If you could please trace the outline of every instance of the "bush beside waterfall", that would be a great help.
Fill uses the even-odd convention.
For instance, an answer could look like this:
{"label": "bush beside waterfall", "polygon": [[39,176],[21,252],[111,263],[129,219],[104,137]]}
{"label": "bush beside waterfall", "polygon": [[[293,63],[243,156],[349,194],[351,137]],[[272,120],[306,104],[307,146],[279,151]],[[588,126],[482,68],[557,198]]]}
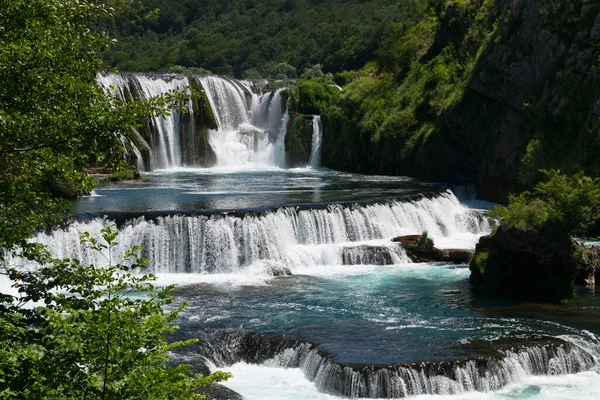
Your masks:
{"label": "bush beside waterfall", "polygon": [[[152,276],[131,274],[145,263],[138,256],[138,248],[130,248],[121,262],[114,263],[109,254],[117,235],[111,228],[103,230],[103,239],[83,238],[89,249],[109,256],[107,267],[90,265],[73,259],[53,260],[44,247],[29,240],[36,232],[54,227],[68,216],[65,198],[92,190],[95,181],[85,176],[84,167],[101,164],[117,171],[123,167],[123,132],[142,125],[151,116],[164,116],[188,97],[172,92],[144,99],[119,98],[110,89],[98,85],[97,71],[102,68],[101,55],[114,41],[102,28],[124,9],[108,7],[126,3],[65,0],[12,0],[3,5],[0,22],[4,34],[0,36],[0,173],[0,273],[9,293],[0,293],[0,399],[191,399],[197,387],[229,377],[225,374],[203,376],[192,374],[190,366],[168,366],[169,351],[187,343],[171,343],[166,335],[172,333],[180,307],[170,311],[162,309],[171,302],[170,289],[158,290],[152,287]],[[9,263],[14,253],[41,267],[36,271],[27,271]],[[148,297],[135,298],[142,293]]]}

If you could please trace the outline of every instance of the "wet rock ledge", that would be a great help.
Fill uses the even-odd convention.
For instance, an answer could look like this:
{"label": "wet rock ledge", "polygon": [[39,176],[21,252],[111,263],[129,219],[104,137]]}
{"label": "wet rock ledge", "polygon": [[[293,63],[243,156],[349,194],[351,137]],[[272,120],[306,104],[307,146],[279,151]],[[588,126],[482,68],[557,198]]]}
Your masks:
{"label": "wet rock ledge", "polygon": [[472,256],[473,252],[469,250],[459,249],[439,249],[434,246],[434,242],[425,234],[420,235],[412,235],[396,237],[391,241],[402,244],[409,258],[414,262],[447,262],[459,264],[469,263]]}
{"label": "wet rock ledge", "polygon": [[557,302],[572,299],[574,295],[574,285],[594,281],[600,271],[596,268],[600,255],[597,249],[592,248],[588,249],[567,236],[559,237],[541,231],[520,229],[501,226],[491,235],[482,237],[477,245],[475,254],[470,265],[471,274],[470,281],[477,289],[484,293],[530,301]]}

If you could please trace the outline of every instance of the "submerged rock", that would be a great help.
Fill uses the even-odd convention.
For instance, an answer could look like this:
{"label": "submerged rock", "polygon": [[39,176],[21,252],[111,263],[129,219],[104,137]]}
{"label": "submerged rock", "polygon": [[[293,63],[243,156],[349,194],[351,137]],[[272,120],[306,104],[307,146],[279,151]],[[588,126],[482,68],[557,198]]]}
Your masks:
{"label": "submerged rock", "polygon": [[243,396],[231,389],[223,385],[214,383],[210,386],[206,388],[201,388],[196,391],[197,394],[207,395],[206,400],[243,400]]}
{"label": "submerged rock", "polygon": [[392,239],[393,242],[401,243],[410,259],[414,262],[430,262],[434,261],[455,263],[460,264],[468,263],[473,255],[473,252],[469,250],[459,249],[439,249],[434,246],[434,241],[425,235],[408,235],[406,236],[402,236]]}
{"label": "submerged rock", "polygon": [[347,247],[342,249],[341,256],[343,265],[392,265],[396,263],[396,259],[393,248],[383,246],[367,245]]}
{"label": "submerged rock", "polygon": [[470,282],[483,292],[527,300],[546,301],[556,301],[573,298],[573,283],[577,273],[577,264],[573,256],[574,246],[568,237],[562,238],[556,238],[546,233],[533,230],[523,230],[500,226],[494,234],[481,238],[476,248],[476,252],[470,265],[471,274]]}
{"label": "submerged rock", "polygon": [[[187,351],[179,352],[175,351],[168,363],[169,367],[174,367],[182,363],[188,364],[192,366],[192,373],[207,376],[211,374],[210,368],[206,364],[206,359],[202,356],[196,353]],[[208,387],[198,389],[195,393],[200,394],[207,395],[206,400],[242,400],[243,398],[240,394],[220,384],[214,383]]]}

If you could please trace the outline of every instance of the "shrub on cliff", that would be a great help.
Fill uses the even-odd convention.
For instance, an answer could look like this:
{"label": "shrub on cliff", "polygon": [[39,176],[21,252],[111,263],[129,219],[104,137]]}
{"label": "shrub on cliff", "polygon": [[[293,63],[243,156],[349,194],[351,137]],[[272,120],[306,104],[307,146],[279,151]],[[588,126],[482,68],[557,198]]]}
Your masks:
{"label": "shrub on cliff", "polygon": [[569,235],[581,233],[600,216],[600,179],[586,176],[582,172],[572,175],[561,174],[558,170],[542,171],[546,180],[536,184],[532,192],[527,191],[520,194],[510,196],[508,206],[495,208],[490,212],[490,216],[501,220],[504,226],[528,230],[539,230],[558,235]]}
{"label": "shrub on cliff", "polygon": [[323,79],[314,79],[298,83],[297,88],[298,92],[297,99],[297,103],[295,107],[298,112],[302,114],[323,114],[333,103],[334,98],[339,94],[339,90]]}

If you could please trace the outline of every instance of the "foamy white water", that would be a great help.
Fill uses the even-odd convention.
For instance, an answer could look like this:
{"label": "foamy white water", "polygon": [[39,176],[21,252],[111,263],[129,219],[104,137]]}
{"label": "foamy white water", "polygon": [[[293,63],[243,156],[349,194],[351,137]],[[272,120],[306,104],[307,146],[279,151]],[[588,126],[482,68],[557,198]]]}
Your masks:
{"label": "foamy white water", "polygon": [[[390,265],[410,262],[401,246],[390,241],[397,236],[427,232],[440,247],[473,248],[479,237],[492,231],[487,219],[463,206],[452,192],[448,191],[434,197],[411,201],[392,201],[368,205],[349,207],[331,205],[323,209],[306,209],[284,208],[260,215],[232,216],[166,216],[150,221],[140,218],[128,222],[122,228],[115,254],[121,254],[133,245],[141,244],[145,247],[144,257],[149,258],[151,270],[156,273],[232,274],[243,270],[288,268],[294,273],[300,273],[308,267],[363,264]],[[98,237],[106,222],[102,218],[86,222],[73,222],[64,230],[58,229],[49,234],[43,233],[37,235],[35,240],[46,245],[54,256],[60,258],[74,258],[99,264],[103,264],[104,256],[89,251],[80,244],[82,233],[87,232]]]}
{"label": "foamy white water", "polygon": [[294,400],[328,400],[339,399],[340,397],[319,392],[313,383],[306,380],[302,371],[298,369],[286,369],[241,363],[239,363],[220,370],[233,373],[234,378],[222,384],[243,395],[246,400],[281,400],[285,399]]}
{"label": "foamy white water", "polygon": [[[288,117],[281,90],[262,94],[252,93],[253,87],[231,78],[198,75],[192,78],[198,80],[204,89],[219,129],[209,131],[209,142],[220,166],[242,168],[246,170],[268,166],[285,166],[285,157],[284,142]],[[122,74],[108,73],[98,74],[97,79],[100,84],[109,89],[112,94],[121,100],[126,101],[131,97],[143,99],[148,99],[174,90],[184,92],[189,91],[190,83],[187,77],[174,74]],[[179,112],[170,109],[170,116],[152,118],[150,126],[152,141],[148,147],[151,151],[151,170],[168,169],[175,169],[183,166],[183,154],[191,149],[182,148],[181,117]],[[129,145],[137,160],[138,169],[143,170],[145,162],[139,149],[132,141]],[[193,106],[190,101],[184,111],[190,116],[191,124],[190,130],[194,133],[195,127]],[[139,141],[145,143],[144,138],[138,137]]]}
{"label": "foamy white water", "polygon": [[[600,399],[600,374],[598,370],[592,370],[570,375],[536,376],[521,376],[518,382],[514,382],[499,390],[486,392],[468,392],[452,395],[420,395],[406,397],[415,400],[495,400],[518,399],[541,400],[591,400]],[[223,384],[243,395],[246,400],[301,400],[305,399],[326,400],[346,398],[319,391],[314,383],[307,380],[300,369],[285,369],[261,365],[255,365],[244,363],[238,363],[221,370],[233,373],[234,378]]]}
{"label": "foamy white water", "polygon": [[283,103],[282,90],[259,95],[243,91],[234,81],[211,77],[205,77],[200,80],[207,89],[207,96],[212,107],[218,117],[219,128],[210,132],[210,142],[217,156],[218,167],[226,167],[261,168],[265,166],[285,166],[285,154],[284,143],[288,118],[286,107]]}

